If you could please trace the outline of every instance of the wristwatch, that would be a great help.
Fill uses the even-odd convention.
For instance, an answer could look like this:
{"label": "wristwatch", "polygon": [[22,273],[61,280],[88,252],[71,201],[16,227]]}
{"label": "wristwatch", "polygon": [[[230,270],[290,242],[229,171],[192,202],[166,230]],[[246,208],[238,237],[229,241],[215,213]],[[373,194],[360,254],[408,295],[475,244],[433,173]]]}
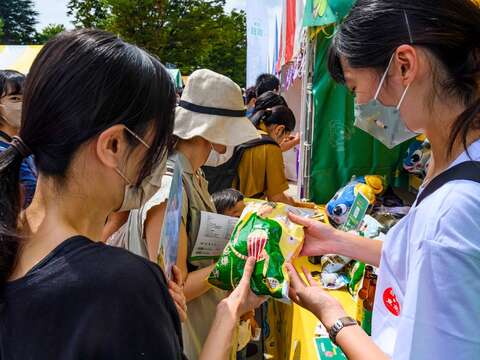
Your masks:
{"label": "wristwatch", "polygon": [[356,325],[357,325],[357,321],[356,320],[352,318],[347,316],[339,319],[335,322],[333,326],[328,330],[329,336],[331,340],[335,345],[336,343],[336,338],[339,332],[345,327]]}

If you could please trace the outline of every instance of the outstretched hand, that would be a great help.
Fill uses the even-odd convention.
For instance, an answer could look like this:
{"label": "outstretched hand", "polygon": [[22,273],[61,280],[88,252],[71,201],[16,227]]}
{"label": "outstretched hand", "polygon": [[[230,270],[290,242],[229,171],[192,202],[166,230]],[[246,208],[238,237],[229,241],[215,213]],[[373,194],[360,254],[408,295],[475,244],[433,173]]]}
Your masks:
{"label": "outstretched hand", "polygon": [[339,240],[339,231],[330,226],[319,221],[296,215],[292,213],[289,213],[289,219],[293,222],[298,224],[304,226],[305,238],[303,247],[300,253],[300,256],[318,256],[332,253],[336,253]]}
{"label": "outstretched hand", "polygon": [[254,309],[259,307],[267,298],[264,296],[258,296],[251,291],[250,284],[250,280],[255,266],[256,260],[254,257],[249,257],[247,260],[242,278],[239,284],[227,298],[223,300],[232,311],[233,311],[237,318]]}
{"label": "outstretched hand", "polygon": [[292,301],[312,312],[328,329],[340,318],[346,316],[346,314],[341,304],[326,291],[322,287],[305,268],[302,269],[307,280],[307,284],[301,279],[294,266],[291,263],[287,264],[287,269],[290,279],[290,284],[289,295]]}
{"label": "outstretched hand", "polygon": [[289,136],[284,139],[280,145],[282,152],[285,152],[293,148],[297,145],[300,144],[300,133],[295,133],[297,134],[291,135]]}

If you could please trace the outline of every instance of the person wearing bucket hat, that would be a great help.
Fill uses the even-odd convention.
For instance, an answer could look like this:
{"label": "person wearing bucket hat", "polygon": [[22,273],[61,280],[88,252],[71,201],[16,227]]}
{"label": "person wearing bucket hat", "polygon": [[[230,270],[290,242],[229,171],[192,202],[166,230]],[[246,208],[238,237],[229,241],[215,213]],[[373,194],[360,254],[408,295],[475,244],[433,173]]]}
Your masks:
{"label": "person wearing bucket hat", "polygon": [[205,69],[194,71],[190,77],[176,110],[174,135],[185,140],[201,137],[213,144],[218,144],[230,147],[247,142],[258,137],[257,131],[246,116],[246,111],[240,87],[227,77]]}
{"label": "person wearing bucket hat", "polygon": [[210,288],[206,280],[213,267],[212,261],[194,261],[191,256],[199,231],[201,211],[216,212],[201,167],[207,163],[214,166],[227,161],[232,154],[235,146],[259,138],[257,130],[245,115],[245,107],[240,87],[229,78],[209,70],[197,70],[192,74],[176,109],[174,128],[175,145],[169,156],[167,164],[167,173],[163,176],[161,187],[151,199],[139,209],[130,211],[128,220],[118,232],[123,234],[122,246],[139,255],[149,258],[155,262],[159,261],[159,244],[165,212],[175,167],[179,166],[182,170],[183,197],[182,206],[182,221],[180,231],[177,263],[185,280],[183,288],[188,304],[188,316],[183,325],[184,350],[189,359],[197,359],[212,323],[217,305],[225,296],[225,292]]}

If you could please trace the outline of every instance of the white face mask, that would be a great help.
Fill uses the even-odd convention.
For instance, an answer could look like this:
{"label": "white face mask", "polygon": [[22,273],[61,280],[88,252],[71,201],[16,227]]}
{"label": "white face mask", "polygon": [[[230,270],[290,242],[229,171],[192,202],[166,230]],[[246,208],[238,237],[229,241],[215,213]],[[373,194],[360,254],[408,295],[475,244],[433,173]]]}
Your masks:
{"label": "white face mask", "polygon": [[14,128],[19,129],[21,125],[21,118],[22,102],[16,102],[12,103],[8,102],[8,103],[0,105],[3,109],[3,115],[1,116],[4,121],[10,126]]}
{"label": "white face mask", "polygon": [[208,158],[204,166],[215,167],[217,167],[224,164],[229,161],[232,157],[234,152],[235,147],[226,145],[226,149],[225,153],[221,154],[214,149],[212,144],[212,147]]}
{"label": "white face mask", "polygon": [[[146,176],[138,187],[133,185],[133,184],[128,178],[120,169],[116,169],[117,173],[126,181],[124,197],[122,204],[117,211],[127,211],[140,208],[160,189],[163,175],[166,171],[167,161],[167,154],[166,152],[154,167],[150,175]],[[136,138],[148,149],[151,147],[137,135],[127,128],[125,129]]]}
{"label": "white face mask", "polygon": [[418,133],[409,130],[400,114],[400,107],[404,99],[409,88],[409,84],[405,89],[399,101],[397,106],[387,106],[381,103],[378,99],[381,90],[395,55],[395,52],[390,59],[389,63],[382,77],[373,99],[364,104],[359,104],[355,102],[354,113],[355,111],[355,121],[354,125],[366,132],[384,144],[387,148],[391,149],[400,144],[417,136]]}

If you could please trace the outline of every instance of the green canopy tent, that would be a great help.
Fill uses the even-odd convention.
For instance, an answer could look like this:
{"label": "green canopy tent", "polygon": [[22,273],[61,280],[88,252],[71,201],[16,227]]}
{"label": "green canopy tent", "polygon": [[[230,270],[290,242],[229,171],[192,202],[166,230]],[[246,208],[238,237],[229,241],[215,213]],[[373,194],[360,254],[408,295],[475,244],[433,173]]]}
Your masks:
{"label": "green canopy tent", "polygon": [[181,73],[179,69],[167,69],[170,74],[171,77],[175,84],[176,88],[182,88],[183,86],[183,82]]}
{"label": "green canopy tent", "polygon": [[304,25],[321,27],[313,44],[315,55],[313,61],[313,78],[311,82],[311,94],[313,103],[310,135],[311,153],[305,161],[309,161],[308,190],[304,195],[318,203],[325,203],[334,195],[337,190],[348,182],[353,175],[360,175],[375,174],[385,176],[387,183],[396,186],[407,185],[409,179],[400,172],[402,159],[410,143],[406,143],[390,150],[381,143],[366,133],[354,126],[354,100],[347,88],[334,82],[327,70],[327,54],[331,41],[331,35],[335,30],[335,24],[342,20],[353,5],[354,0],[307,0]]}

